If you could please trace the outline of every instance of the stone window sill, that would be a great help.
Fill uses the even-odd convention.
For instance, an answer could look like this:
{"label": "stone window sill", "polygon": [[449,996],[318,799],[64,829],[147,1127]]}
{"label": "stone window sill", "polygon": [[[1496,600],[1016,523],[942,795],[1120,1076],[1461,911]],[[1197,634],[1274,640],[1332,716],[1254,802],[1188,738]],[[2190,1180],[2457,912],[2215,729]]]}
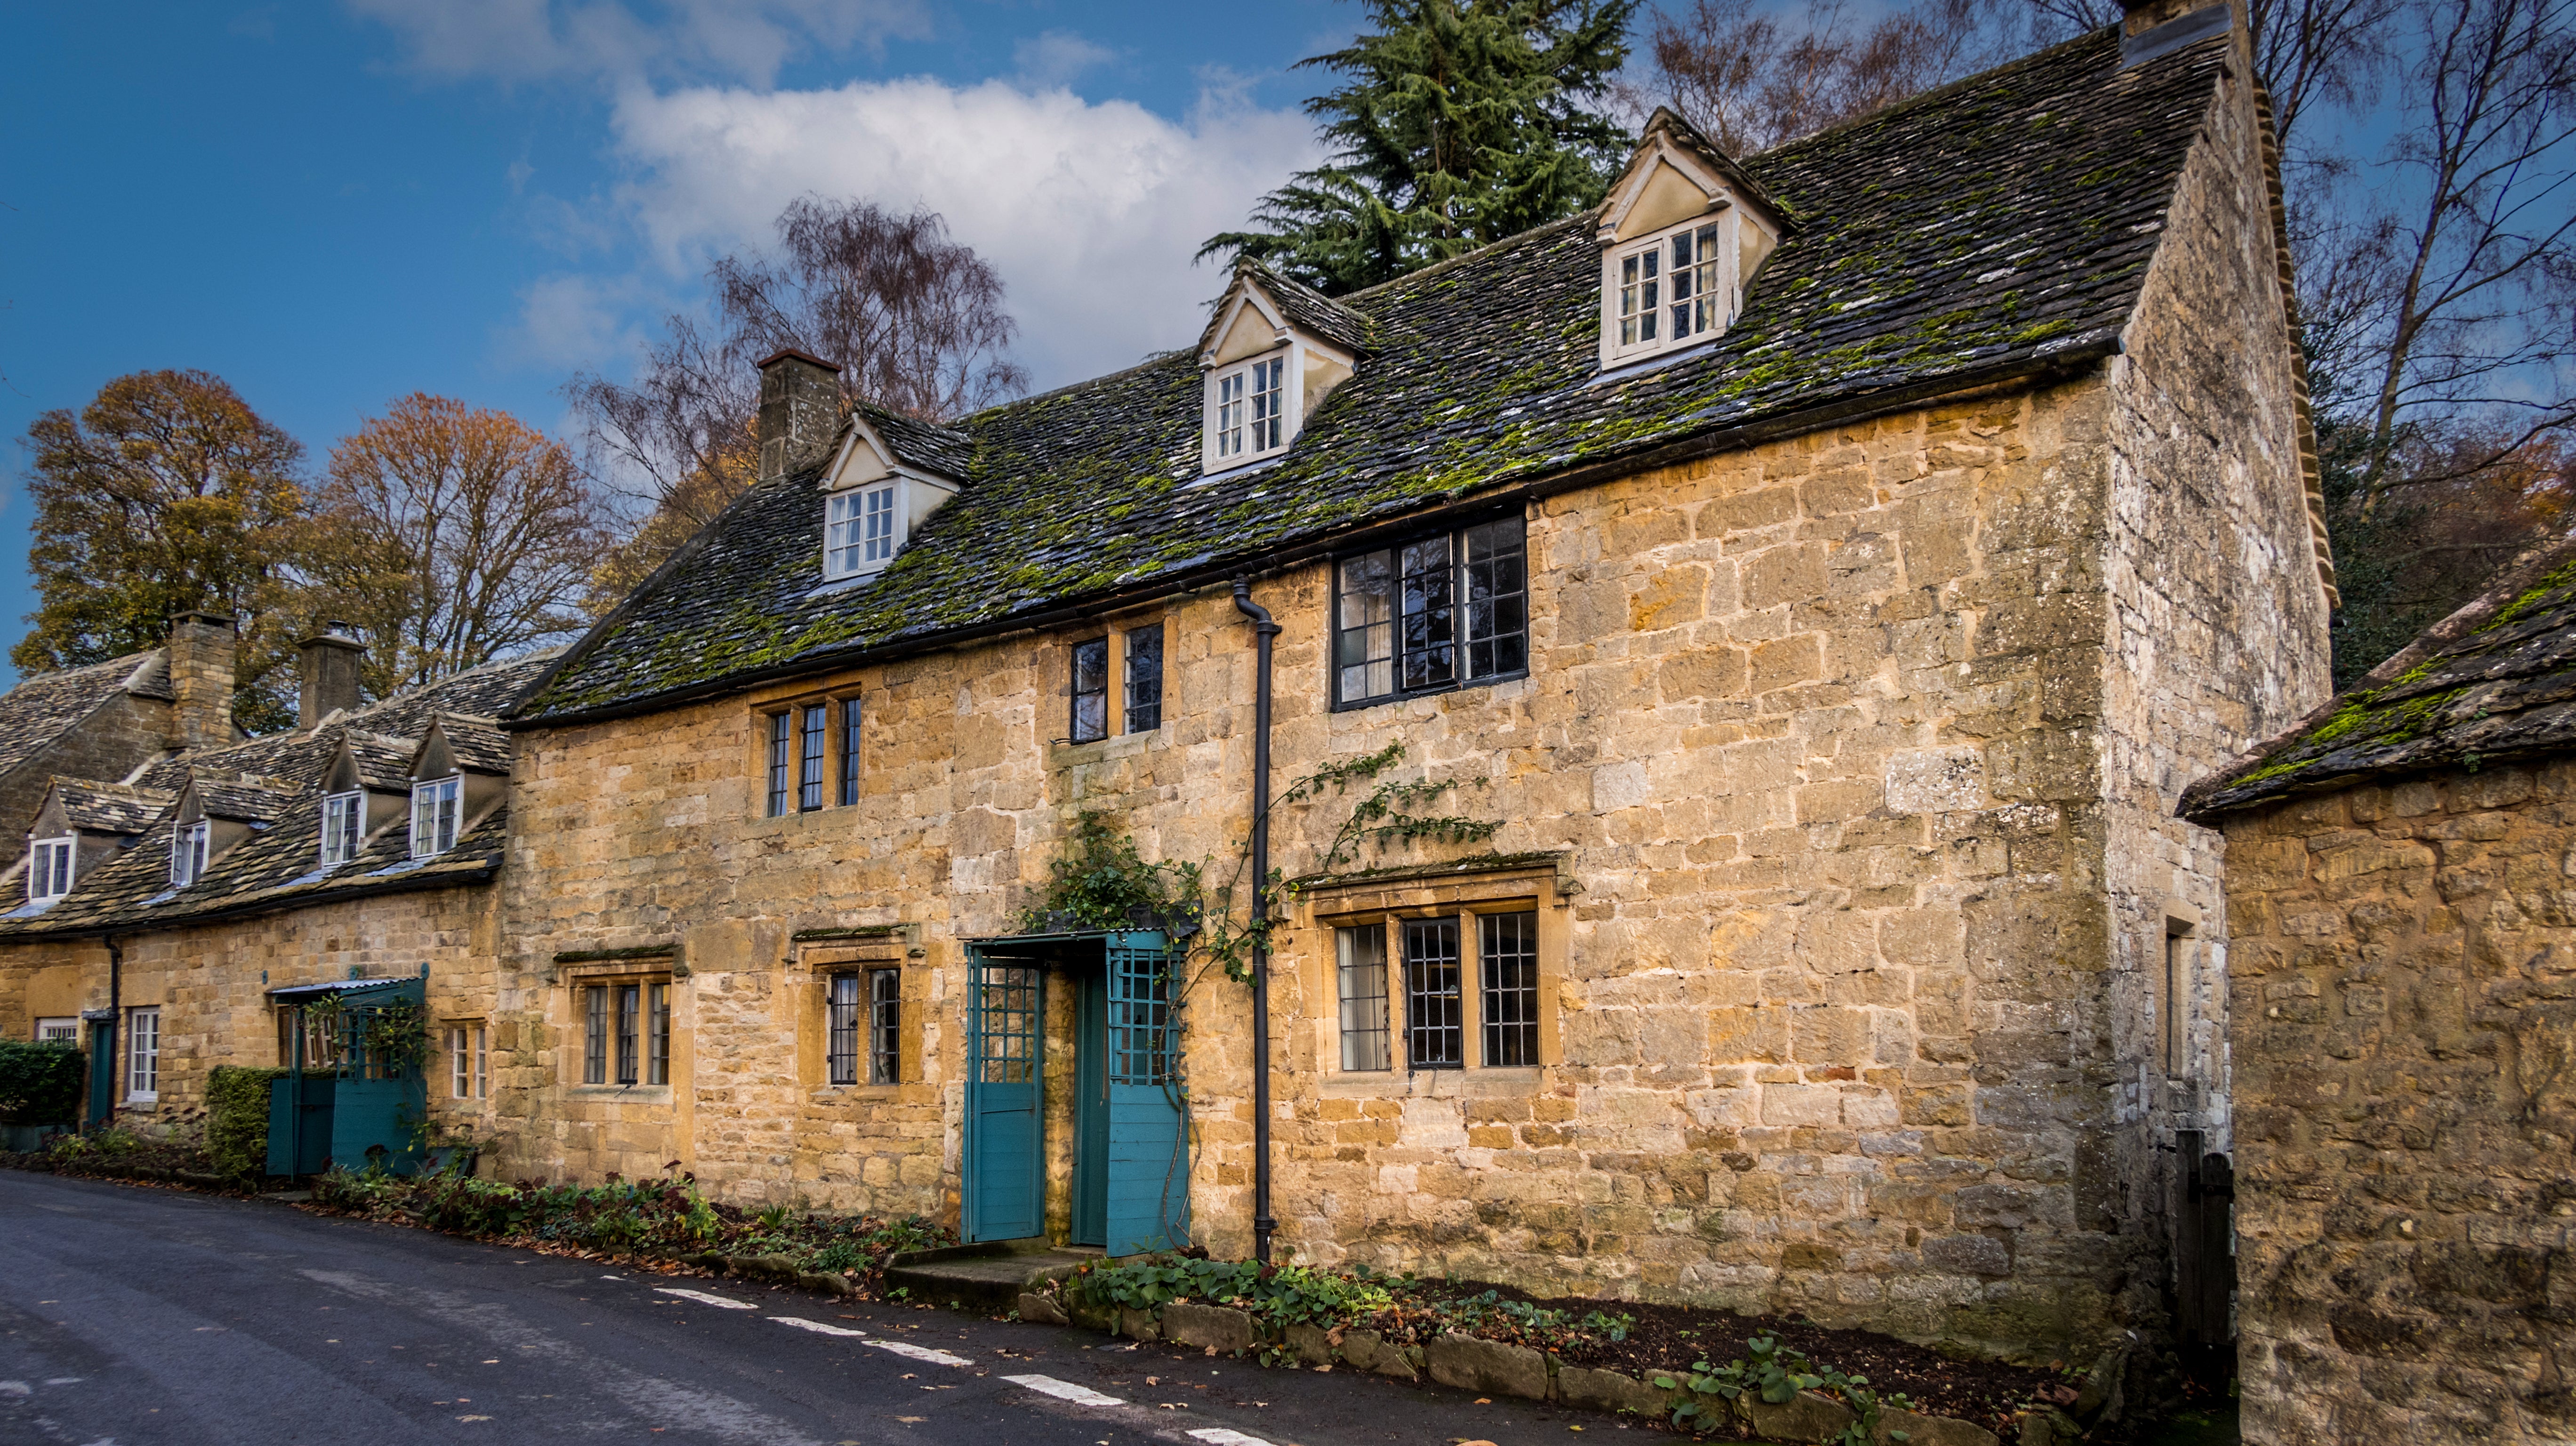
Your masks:
{"label": "stone window sill", "polygon": [[1535,1093],[1546,1086],[1545,1067],[1527,1066],[1411,1071],[1398,1070],[1334,1072],[1321,1077],[1317,1083],[1320,1097],[1340,1099],[1374,1099],[1514,1096]]}
{"label": "stone window sill", "polygon": [[1049,766],[1058,768],[1103,762],[1133,757],[1163,745],[1169,730],[1169,724],[1146,732],[1116,734],[1106,738],[1080,743],[1072,743],[1059,740],[1050,742],[1048,752]]}

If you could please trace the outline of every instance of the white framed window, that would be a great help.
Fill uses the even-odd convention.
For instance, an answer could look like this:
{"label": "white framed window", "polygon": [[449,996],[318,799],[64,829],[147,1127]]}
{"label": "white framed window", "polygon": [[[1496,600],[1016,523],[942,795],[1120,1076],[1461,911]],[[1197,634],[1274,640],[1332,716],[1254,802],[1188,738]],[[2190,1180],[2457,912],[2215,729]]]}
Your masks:
{"label": "white framed window", "polygon": [[37,1042],[59,1042],[77,1044],[79,1035],[79,1020],[77,1016],[64,1017],[41,1017],[34,1020],[33,1037]]}
{"label": "white framed window", "polygon": [[832,495],[828,500],[824,572],[828,580],[876,573],[892,561],[902,539],[898,483],[888,481],[882,484],[860,487]]}
{"label": "white framed window", "polygon": [[1213,372],[1208,383],[1208,472],[1278,454],[1294,436],[1294,418],[1290,415],[1289,354],[1284,351]]}
{"label": "white framed window", "polygon": [[130,1102],[144,1103],[157,1101],[157,1069],[160,1040],[160,1011],[157,1007],[132,1008],[128,1012],[127,1045],[127,1082],[126,1099]]}
{"label": "white framed window", "polygon": [[452,777],[415,784],[413,793],[412,836],[411,855],[416,858],[433,856],[454,847],[461,823],[461,777]]}
{"label": "white framed window", "polygon": [[488,1026],[481,1024],[453,1026],[447,1031],[451,1068],[451,1096],[457,1099],[489,1098]]}
{"label": "white framed window", "polygon": [[28,899],[32,902],[50,901],[68,894],[73,882],[77,842],[76,836],[36,841],[31,845],[27,877]]}
{"label": "white framed window", "polygon": [[174,833],[172,845],[171,880],[175,887],[186,887],[201,877],[208,863],[211,830],[209,822],[202,820],[182,826]]}
{"label": "white framed window", "polygon": [[319,859],[322,865],[329,866],[348,862],[356,856],[365,827],[365,795],[363,790],[325,796]]}
{"label": "white framed window", "polygon": [[1699,219],[1639,240],[1614,246],[1605,255],[1604,317],[1605,351],[1610,358],[1638,357],[1707,340],[1723,331],[1736,313],[1740,279],[1736,273],[1735,219],[1730,214]]}

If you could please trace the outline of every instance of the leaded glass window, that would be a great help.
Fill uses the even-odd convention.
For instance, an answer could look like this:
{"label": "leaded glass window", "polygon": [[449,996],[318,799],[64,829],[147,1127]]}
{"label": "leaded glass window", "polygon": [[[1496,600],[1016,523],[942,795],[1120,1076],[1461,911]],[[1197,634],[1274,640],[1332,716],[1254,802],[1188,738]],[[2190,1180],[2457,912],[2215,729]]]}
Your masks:
{"label": "leaded glass window", "polygon": [[1341,1068],[1347,1071],[1381,1071],[1390,1069],[1385,926],[1373,924],[1336,930],[1340,1018]]}
{"label": "leaded glass window", "polygon": [[831,1085],[850,1085],[858,1082],[861,1023],[861,976],[854,972],[831,976],[827,1009],[827,1079]]}
{"label": "leaded glass window", "polygon": [[1524,521],[1514,517],[1414,539],[1389,548],[1342,558],[1336,569],[1335,702],[1346,706],[1520,675],[1528,670],[1528,586]]}
{"label": "leaded glass window", "polygon": [[1129,733],[1149,732],[1161,727],[1163,691],[1163,626],[1157,623],[1125,633],[1124,669],[1125,677],[1125,731]]}
{"label": "leaded glass window", "polygon": [[894,969],[880,969],[868,973],[868,1077],[871,1084],[894,1084],[899,1082],[900,1030],[900,972]]}
{"label": "leaded glass window", "polygon": [[798,810],[803,811],[817,810],[824,806],[826,757],[828,738],[828,708],[820,703],[805,706],[797,710],[800,719],[799,738]]}
{"label": "leaded glass window", "polygon": [[1070,740],[1077,743],[1099,740],[1107,734],[1108,639],[1099,638],[1076,644],[1072,651]]}
{"label": "leaded glass window", "polygon": [[1478,960],[1481,979],[1480,1009],[1483,1037],[1482,1063],[1489,1067],[1539,1064],[1537,915],[1533,912],[1478,915]]}
{"label": "leaded glass window", "polygon": [[1402,928],[1403,966],[1406,996],[1407,1063],[1414,1069],[1460,1068],[1465,1064],[1459,923],[1455,918],[1404,921]]}

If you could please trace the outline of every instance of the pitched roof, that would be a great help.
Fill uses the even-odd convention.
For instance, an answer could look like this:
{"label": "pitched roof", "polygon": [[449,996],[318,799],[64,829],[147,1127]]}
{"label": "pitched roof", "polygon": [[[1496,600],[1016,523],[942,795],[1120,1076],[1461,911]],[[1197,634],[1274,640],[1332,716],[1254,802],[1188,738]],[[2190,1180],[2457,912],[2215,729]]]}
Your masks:
{"label": "pitched roof", "polygon": [[161,790],[56,776],[53,781],[53,791],[67,825],[85,831],[115,834],[137,834],[145,829],[176,801],[176,795]]}
{"label": "pitched roof", "polygon": [[1375,326],[1367,315],[1257,262],[1247,262],[1242,268],[1275,300],[1291,325],[1306,333],[1355,354],[1368,352],[1376,348]]}
{"label": "pitched roof", "polygon": [[160,927],[213,917],[294,907],[350,895],[481,882],[497,871],[506,834],[506,808],[497,808],[468,828],[452,849],[428,860],[413,861],[405,819],[370,818],[373,834],[354,860],[328,869],[318,868],[322,790],[345,737],[370,782],[406,787],[411,755],[434,717],[484,759],[493,740],[507,741],[488,719],[523,693],[557,656],[548,651],[493,663],[351,712],[315,731],[272,735],[217,749],[201,750],[148,769],[141,783],[170,801],[192,783],[207,814],[252,824],[250,834],[210,862],[201,877],[183,890],[171,888],[169,847],[177,810],[163,806],[124,853],[78,877],[70,893],[48,907],[26,906],[0,917],[0,943],[17,936]]}
{"label": "pitched roof", "polygon": [[508,737],[492,719],[442,712],[435,718],[438,727],[459,767],[486,773],[507,775],[511,766],[511,745]]}
{"label": "pitched roof", "polygon": [[1017,625],[1086,601],[1190,585],[1354,529],[1593,464],[1636,466],[1660,449],[1821,425],[1831,416],[1989,380],[2090,363],[2112,350],[2140,292],[2176,182],[2224,67],[2228,42],[2218,38],[2124,70],[2115,26],[1742,163],[1795,224],[1750,288],[1742,317],[1706,348],[1604,374],[1598,371],[1599,252],[1590,215],[1549,225],[1331,303],[1369,320],[1373,353],[1315,412],[1281,460],[1205,478],[1196,470],[1202,389],[1195,355],[1171,352],[1123,372],[971,415],[953,428],[975,442],[965,490],[920,528],[884,574],[863,584],[820,585],[821,509],[810,471],[753,487],[581,645],[519,715],[530,723],[651,707],[740,685]]}
{"label": "pitched roof", "polygon": [[2556,544],[2511,573],[2503,583],[2437,625],[2286,733],[2184,793],[2178,814],[2213,826],[2222,815],[2304,793],[2353,786],[2376,778],[2576,753],[2576,537]]}
{"label": "pitched roof", "polygon": [[156,648],[95,664],[44,673],[25,679],[0,697],[0,774],[7,774],[120,691],[163,701],[171,700],[165,652]]}
{"label": "pitched roof", "polygon": [[853,409],[894,451],[896,460],[942,476],[961,480],[972,474],[973,436],[954,428],[925,421],[862,401]]}

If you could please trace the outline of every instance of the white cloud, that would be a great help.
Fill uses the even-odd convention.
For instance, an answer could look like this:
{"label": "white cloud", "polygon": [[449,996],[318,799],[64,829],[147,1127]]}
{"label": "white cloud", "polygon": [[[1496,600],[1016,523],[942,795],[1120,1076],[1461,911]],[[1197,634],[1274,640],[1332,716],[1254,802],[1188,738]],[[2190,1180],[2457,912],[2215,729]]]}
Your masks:
{"label": "white cloud", "polygon": [[394,30],[407,43],[413,67],[443,77],[485,76],[511,82],[570,76],[629,81],[650,77],[712,76],[766,87],[789,56],[821,51],[835,53],[888,37],[916,38],[928,34],[928,19],[918,0],[633,0],[346,0],[352,10]]}
{"label": "white cloud", "polygon": [[614,149],[635,171],[622,193],[647,241],[673,276],[692,275],[714,254],[768,243],[778,210],[800,193],[866,197],[888,206],[928,205],[1003,275],[1022,332],[1018,353],[1042,388],[1078,380],[1193,341],[1223,274],[1190,258],[1207,235],[1241,226],[1256,198],[1317,158],[1310,120],[1294,110],[1259,110],[1236,96],[1208,95],[1184,122],[1173,122],[1128,101],[1087,102],[1063,89],[1033,91],[995,80],[963,88],[919,78],[791,93],[697,86],[665,93],[627,90],[613,110]]}
{"label": "white cloud", "polygon": [[643,338],[630,319],[647,300],[636,282],[558,273],[538,280],[520,290],[520,315],[516,327],[501,340],[500,350],[509,360],[549,370],[615,368],[638,352]]}
{"label": "white cloud", "polygon": [[1038,90],[1065,87],[1085,73],[1118,58],[1118,52],[1069,31],[1051,30],[1017,41],[1013,53],[1016,81],[1024,88]]}

